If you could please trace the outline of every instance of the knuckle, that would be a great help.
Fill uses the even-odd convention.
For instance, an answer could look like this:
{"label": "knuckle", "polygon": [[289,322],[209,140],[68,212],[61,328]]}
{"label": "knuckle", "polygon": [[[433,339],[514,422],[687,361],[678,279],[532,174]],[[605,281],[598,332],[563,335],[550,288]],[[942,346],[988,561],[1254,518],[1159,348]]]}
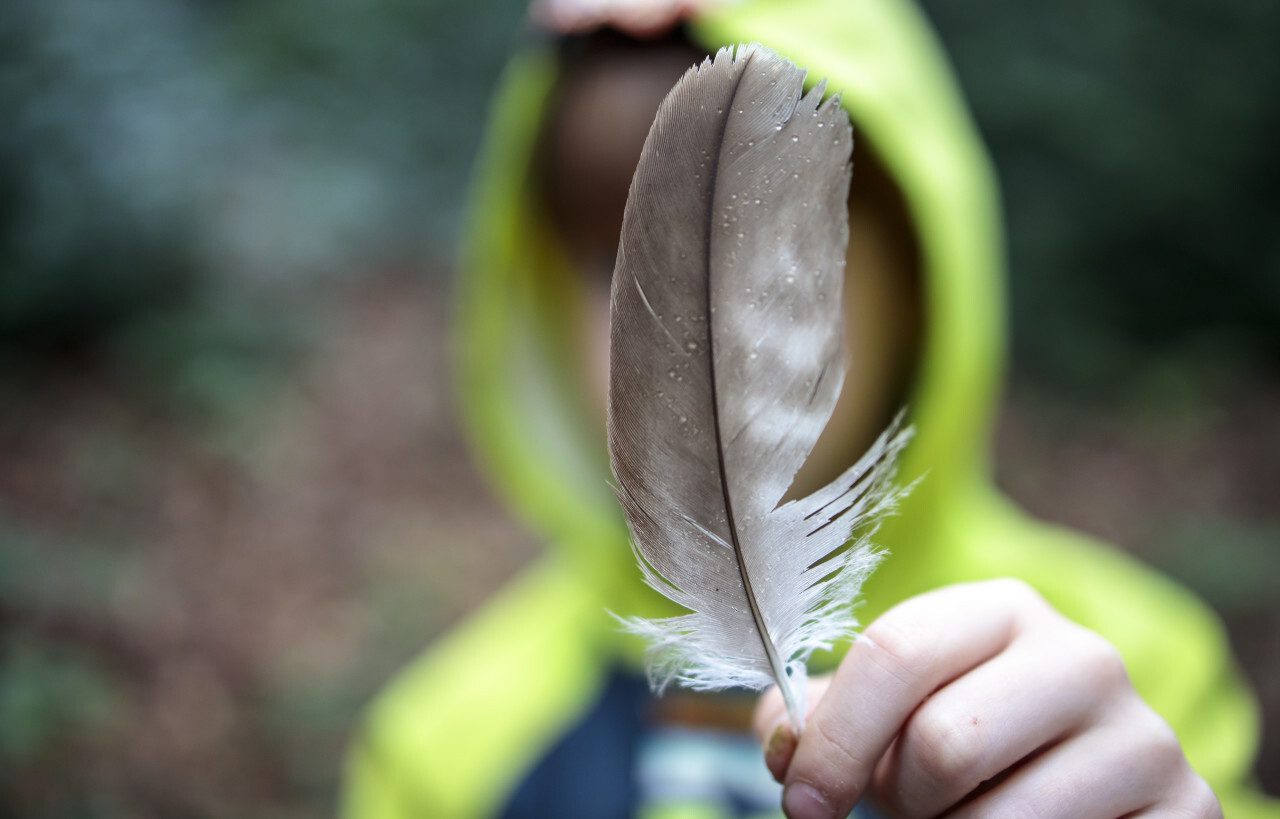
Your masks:
{"label": "knuckle", "polygon": [[1129,746],[1134,758],[1141,760],[1141,778],[1154,783],[1164,783],[1158,786],[1167,792],[1171,791],[1173,784],[1198,778],[1186,760],[1179,738],[1168,723],[1134,693],[1129,699],[1129,717],[1122,718],[1126,736],[1136,738]]}
{"label": "knuckle", "polygon": [[977,725],[967,718],[957,717],[955,713],[926,705],[911,719],[906,732],[906,748],[915,765],[926,778],[937,783],[963,782],[969,779],[978,766],[984,742]]}
{"label": "knuckle", "polygon": [[1161,755],[1161,762],[1183,761],[1181,745],[1177,735],[1167,722],[1134,692],[1129,701],[1132,709],[1134,725],[1133,729],[1134,735],[1145,737],[1146,750],[1151,753]]}
{"label": "knuckle", "polygon": [[1016,578],[999,578],[979,584],[980,592],[988,599],[1011,615],[1015,628],[1019,631],[1024,631],[1036,625],[1063,619],[1060,615],[1039,591],[1023,580]]}
{"label": "knuckle", "polygon": [[1153,711],[1143,704],[1143,709],[1146,713],[1145,720],[1147,724],[1146,730],[1149,737],[1147,753],[1152,764],[1163,770],[1190,770],[1185,758],[1179,739],[1171,727]]}
{"label": "knuckle", "polygon": [[1036,608],[1048,608],[1049,605],[1043,596],[1033,587],[1024,580],[1017,578],[999,578],[988,582],[994,592],[1000,597],[1018,605]]}
{"label": "knuckle", "polygon": [[1206,781],[1192,772],[1191,779],[1182,807],[1189,819],[1222,819],[1223,811],[1216,794]]}
{"label": "knuckle", "polygon": [[1166,816],[1172,819],[1223,819],[1223,810],[1213,790],[1204,780],[1194,775],[1195,782],[1190,784],[1175,798],[1167,802],[1159,803],[1155,806],[1161,816]]}
{"label": "knuckle", "polygon": [[822,758],[832,762],[837,769],[849,772],[861,771],[865,763],[850,747],[842,733],[821,720],[813,720],[810,725],[810,730],[815,733],[825,749]]}
{"label": "knuckle", "polygon": [[864,631],[864,641],[873,660],[889,673],[905,683],[914,682],[933,661],[933,652],[929,649],[927,641],[923,639],[912,629],[894,619],[880,618]]}
{"label": "knuckle", "polygon": [[1075,648],[1076,662],[1082,678],[1098,693],[1102,693],[1130,688],[1130,682],[1124,659],[1120,652],[1114,645],[1097,633],[1079,626],[1073,626],[1074,634],[1072,638]]}

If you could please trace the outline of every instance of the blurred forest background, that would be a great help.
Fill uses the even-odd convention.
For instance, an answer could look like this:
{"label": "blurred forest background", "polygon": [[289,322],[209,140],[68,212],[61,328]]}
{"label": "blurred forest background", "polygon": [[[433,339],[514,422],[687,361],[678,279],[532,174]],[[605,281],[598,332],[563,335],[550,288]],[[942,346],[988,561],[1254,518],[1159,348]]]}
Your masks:
{"label": "blurred forest background", "polygon": [[[487,100],[506,56],[526,37],[520,0],[311,0],[8,0],[0,23],[0,815],[22,817],[315,817],[331,814],[344,743],[366,698],[400,665],[531,556],[537,547],[493,505],[459,441],[449,391],[446,332],[453,244]],[[1049,6],[1002,0],[924,4],[944,40],[999,168],[1008,218],[1014,368],[998,437],[999,482],[1033,512],[1108,538],[1191,585],[1220,611],[1268,712],[1268,737],[1258,775],[1280,794],[1280,151],[1280,5],[1266,0],[1093,0]]]}

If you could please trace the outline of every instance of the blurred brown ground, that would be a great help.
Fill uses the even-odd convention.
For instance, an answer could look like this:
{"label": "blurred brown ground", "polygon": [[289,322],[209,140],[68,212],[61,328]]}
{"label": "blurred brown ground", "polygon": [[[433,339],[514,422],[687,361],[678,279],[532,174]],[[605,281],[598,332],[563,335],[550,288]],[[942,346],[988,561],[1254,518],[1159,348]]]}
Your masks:
{"label": "blurred brown ground", "polygon": [[[530,559],[537,547],[493,501],[460,442],[448,378],[448,296],[426,276],[391,273],[332,287],[304,309],[314,329],[295,362],[229,412],[202,418],[176,412],[91,355],[69,356],[0,408],[0,631],[9,662],[24,665],[31,683],[0,693],[0,717],[22,715],[27,724],[8,730],[0,786],[0,814],[13,816],[304,817],[331,815],[345,740],[356,726],[361,705],[395,669]],[[1280,604],[1273,592],[1280,475],[1280,388],[1260,384],[1238,388],[1225,403],[1178,413],[1162,405],[1083,410],[1017,388],[1003,408],[998,439],[999,483],[1034,513],[1099,535],[1193,580],[1227,618],[1235,645],[1267,708],[1268,738],[1259,772],[1271,792],[1280,791]]]}

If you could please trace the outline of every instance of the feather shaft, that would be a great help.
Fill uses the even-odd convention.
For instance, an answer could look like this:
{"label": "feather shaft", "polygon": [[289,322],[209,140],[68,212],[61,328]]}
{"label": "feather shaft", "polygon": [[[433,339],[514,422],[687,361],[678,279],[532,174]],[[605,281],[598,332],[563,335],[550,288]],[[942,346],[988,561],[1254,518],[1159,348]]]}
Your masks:
{"label": "feather shaft", "polygon": [[891,427],[861,460],[825,488],[797,501],[781,501],[833,411],[844,379],[842,295],[852,134],[848,119],[822,82],[805,94],[803,71],[769,50],[754,45],[725,50],[685,73],[660,108],[641,157],[627,203],[612,291],[608,417],[610,460],[645,582],[690,611],[675,618],[624,621],[627,628],[652,640],[650,679],[658,689],[674,680],[698,689],[779,684],[796,730],[803,726],[806,658],[853,633],[852,601],[878,558],[864,535],[878,515],[890,510],[901,492],[892,488],[894,458],[908,438]]}

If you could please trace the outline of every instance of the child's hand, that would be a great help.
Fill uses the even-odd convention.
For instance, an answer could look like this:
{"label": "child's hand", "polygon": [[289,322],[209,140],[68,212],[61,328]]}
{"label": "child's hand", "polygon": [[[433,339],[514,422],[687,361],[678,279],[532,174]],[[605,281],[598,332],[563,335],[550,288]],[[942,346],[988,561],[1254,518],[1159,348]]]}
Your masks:
{"label": "child's hand", "polygon": [[773,775],[785,784],[784,808],[791,819],[842,818],[866,795],[890,815],[903,817],[962,816],[1115,817],[1138,814],[1221,818],[1221,809],[1210,787],[1188,766],[1174,732],[1137,696],[1117,651],[1101,637],[1067,620],[1022,582],[1003,580],[953,586],[918,596],[895,607],[869,626],[831,677],[815,680],[810,689],[810,712],[800,740],[796,744],[777,689],[767,692],[756,709],[755,729],[766,744],[766,758]]}

